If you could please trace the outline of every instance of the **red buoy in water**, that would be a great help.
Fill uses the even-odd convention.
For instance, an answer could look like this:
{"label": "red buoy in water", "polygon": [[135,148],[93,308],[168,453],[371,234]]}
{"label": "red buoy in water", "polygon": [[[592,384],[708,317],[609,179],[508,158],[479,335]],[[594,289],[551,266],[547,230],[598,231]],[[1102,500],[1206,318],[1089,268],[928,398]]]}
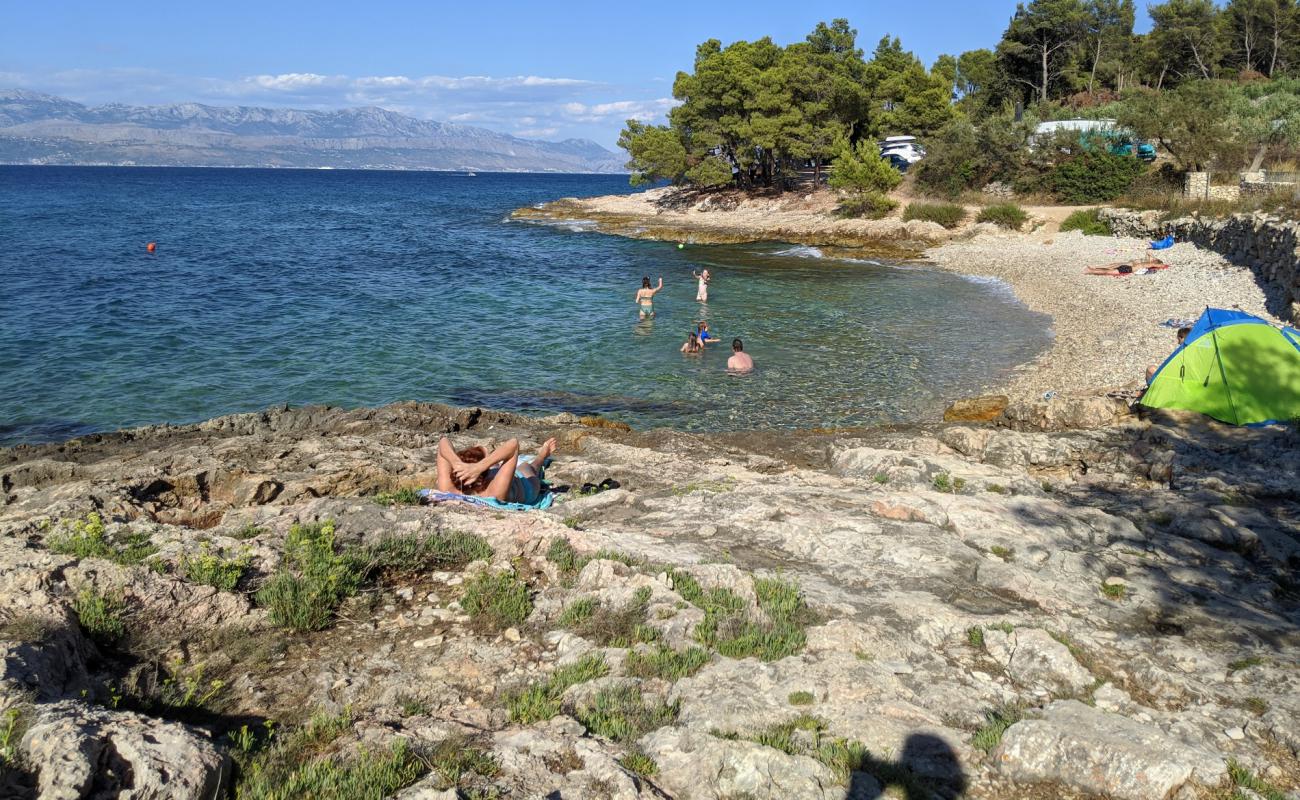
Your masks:
{"label": "red buoy in water", "polygon": [[156,251],[156,242],[149,242],[146,246],[147,252],[152,253]]}

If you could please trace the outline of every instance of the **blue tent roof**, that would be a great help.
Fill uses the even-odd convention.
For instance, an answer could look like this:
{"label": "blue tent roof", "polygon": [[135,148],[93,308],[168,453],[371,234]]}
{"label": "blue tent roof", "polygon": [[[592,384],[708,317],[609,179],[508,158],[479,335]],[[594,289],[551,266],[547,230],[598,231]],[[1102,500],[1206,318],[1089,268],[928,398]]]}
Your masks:
{"label": "blue tent roof", "polygon": [[1193,326],[1184,342],[1184,346],[1188,345],[1201,336],[1215,329],[1237,324],[1259,324],[1268,325],[1268,322],[1253,315],[1241,311],[1212,308],[1208,308]]}

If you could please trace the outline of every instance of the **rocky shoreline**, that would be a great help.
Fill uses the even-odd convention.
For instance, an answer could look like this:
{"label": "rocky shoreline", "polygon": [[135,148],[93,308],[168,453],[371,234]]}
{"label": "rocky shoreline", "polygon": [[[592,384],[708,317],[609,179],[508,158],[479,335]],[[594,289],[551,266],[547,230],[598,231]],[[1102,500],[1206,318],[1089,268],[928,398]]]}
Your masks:
{"label": "rocky shoreline", "polygon": [[[222,797],[236,781],[243,797],[299,796],[324,786],[379,787],[396,797],[871,798],[883,796],[1001,798],[1224,798],[1300,790],[1300,485],[1300,441],[1294,428],[1234,429],[1182,414],[1135,418],[1116,400],[1062,398],[1012,406],[988,424],[940,424],[855,432],[691,435],[665,429],[641,432],[569,415],[535,419],[484,410],[409,403],[375,409],[288,408],[0,451],[0,795]],[[517,436],[526,449],[553,435],[562,445],[549,476],[562,491],[547,512],[502,512],[459,504],[417,505],[412,490],[432,483],[435,445],[447,433],[460,445]]]}

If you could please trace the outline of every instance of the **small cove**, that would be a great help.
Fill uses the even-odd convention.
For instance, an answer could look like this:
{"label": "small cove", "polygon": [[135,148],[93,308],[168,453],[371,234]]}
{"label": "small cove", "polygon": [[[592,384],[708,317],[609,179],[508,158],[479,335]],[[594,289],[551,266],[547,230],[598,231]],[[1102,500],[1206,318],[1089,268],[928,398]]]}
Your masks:
{"label": "small cove", "polygon": [[[946,402],[996,384],[1050,343],[1049,319],[1020,305],[1003,286],[886,259],[835,259],[813,248],[758,244],[685,247],[597,234],[584,225],[507,221],[511,209],[565,196],[587,196],[627,190],[623,176],[478,174],[344,171],[0,167],[0,209],[11,233],[0,257],[0,341],[0,444],[42,440],[155,422],[186,422],[279,404],[377,405],[406,398],[537,412],[603,413],[639,426],[665,425],[690,430],[828,427],[930,419]],[[654,321],[638,322],[632,296],[643,275],[665,278]],[[699,318],[725,340],[698,357],[684,357],[677,349]],[[759,368],[746,377],[725,374],[727,342],[743,337]],[[708,305],[696,303],[692,270],[706,267],[715,275]],[[158,241],[157,254],[144,253],[147,241]]]}

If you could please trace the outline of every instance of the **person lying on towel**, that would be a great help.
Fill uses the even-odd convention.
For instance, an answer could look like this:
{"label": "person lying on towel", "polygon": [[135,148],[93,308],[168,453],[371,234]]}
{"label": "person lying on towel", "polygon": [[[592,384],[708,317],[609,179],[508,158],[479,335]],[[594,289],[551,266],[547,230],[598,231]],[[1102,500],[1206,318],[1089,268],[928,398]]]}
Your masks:
{"label": "person lying on towel", "polygon": [[518,439],[511,438],[489,452],[484,446],[473,446],[456,451],[448,438],[444,437],[439,444],[437,456],[437,491],[489,498],[505,503],[533,505],[541,498],[544,464],[558,446],[554,438],[548,439],[531,460],[520,459]]}
{"label": "person lying on towel", "polygon": [[1116,277],[1134,274],[1150,274],[1159,270],[1167,269],[1169,265],[1154,257],[1149,257],[1128,262],[1120,262],[1099,266],[1093,266],[1085,268],[1085,274],[1094,275],[1112,276]]}

